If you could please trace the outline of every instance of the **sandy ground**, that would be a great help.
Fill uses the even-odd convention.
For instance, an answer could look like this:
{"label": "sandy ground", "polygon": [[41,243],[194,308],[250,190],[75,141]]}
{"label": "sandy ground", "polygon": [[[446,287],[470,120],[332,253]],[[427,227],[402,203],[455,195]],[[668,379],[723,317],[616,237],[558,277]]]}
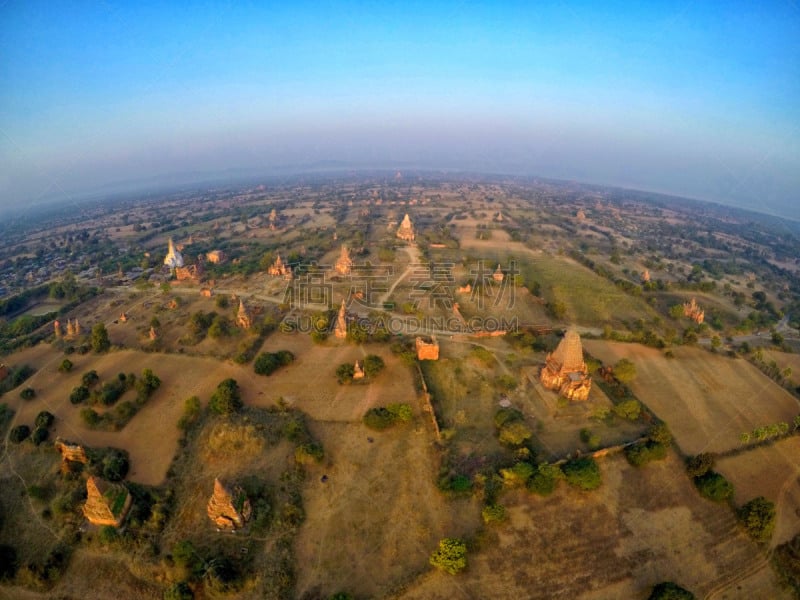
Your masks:
{"label": "sandy ground", "polygon": [[662,351],[638,345],[585,339],[584,344],[587,350],[606,364],[612,365],[625,356],[636,365],[637,376],[630,386],[634,392],[657,416],[667,422],[683,452],[690,454],[705,452],[720,452],[738,447],[740,433],[752,431],[755,427],[781,422],[790,422],[800,411],[800,402],[747,362],[712,354],[699,348],[681,347],[673,349],[675,359],[667,359]]}

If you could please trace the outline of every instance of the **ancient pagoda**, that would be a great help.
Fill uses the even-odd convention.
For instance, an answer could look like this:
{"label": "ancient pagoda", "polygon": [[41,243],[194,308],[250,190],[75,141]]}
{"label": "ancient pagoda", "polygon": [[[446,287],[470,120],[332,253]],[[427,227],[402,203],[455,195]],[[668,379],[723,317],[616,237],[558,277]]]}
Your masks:
{"label": "ancient pagoda", "polygon": [[164,260],[164,265],[168,266],[171,269],[179,268],[184,266],[184,262],[182,256],[175,246],[172,238],[169,238],[168,243],[168,251],[167,255]]}
{"label": "ancient pagoda", "polygon": [[340,255],[335,264],[335,269],[338,274],[345,276],[350,274],[352,269],[353,263],[348,250],[346,246],[342,244]]}
{"label": "ancient pagoda", "polygon": [[411,221],[409,215],[406,213],[395,235],[400,239],[406,241],[415,241],[415,235]]}
{"label": "ancient pagoda", "polygon": [[587,401],[591,386],[591,381],[586,364],[583,358],[582,346],[578,332],[571,327],[565,334],[555,351],[547,355],[545,364],[540,373],[540,381],[545,387],[556,391],[562,396],[570,400],[579,401]]}
{"label": "ancient pagoda", "polygon": [[286,279],[292,279],[292,271],[291,267],[285,264],[281,259],[280,255],[277,255],[275,260],[268,268],[268,275],[275,277],[282,277]]}
{"label": "ancient pagoda", "polygon": [[501,268],[501,267],[500,263],[498,263],[497,267],[492,276],[492,277],[495,282],[502,283],[504,279],[504,274]]}
{"label": "ancient pagoda", "polygon": [[91,475],[86,482],[87,498],[83,508],[83,514],[94,525],[119,527],[127,514],[132,502],[131,495],[123,484],[107,482]]}
{"label": "ancient pagoda", "polygon": [[346,304],[345,300],[343,298],[337,317],[334,333],[336,338],[347,338],[347,327]]}
{"label": "ancient pagoda", "polygon": [[683,312],[685,316],[689,318],[698,324],[702,324],[704,321],[704,310],[697,304],[696,300],[693,296],[690,301],[683,304]]}
{"label": "ancient pagoda", "polygon": [[252,318],[249,312],[242,299],[240,299],[239,307],[238,309],[236,321],[237,326],[243,329],[250,329],[252,326]]}
{"label": "ancient pagoda", "polygon": [[236,486],[231,490],[221,483],[219,479],[215,477],[213,493],[207,505],[207,512],[208,516],[218,529],[233,530],[242,528],[252,515],[252,507],[242,487]]}

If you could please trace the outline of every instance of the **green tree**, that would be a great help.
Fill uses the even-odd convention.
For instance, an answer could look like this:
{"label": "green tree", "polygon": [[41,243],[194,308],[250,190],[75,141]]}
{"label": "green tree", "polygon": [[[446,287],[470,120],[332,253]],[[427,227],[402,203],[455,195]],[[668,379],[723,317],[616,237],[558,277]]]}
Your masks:
{"label": "green tree", "polygon": [[493,523],[500,523],[506,519],[505,507],[497,504],[486,505],[482,510],[482,516],[484,523],[488,524]]}
{"label": "green tree", "polygon": [[733,496],[734,487],[725,477],[718,473],[710,470],[705,475],[695,478],[694,482],[702,496],[716,502],[722,502]]}
{"label": "green tree", "polygon": [[618,416],[630,420],[635,420],[639,418],[641,411],[641,405],[637,399],[630,399],[629,400],[625,400],[614,406],[613,411]]}
{"label": "green tree", "polygon": [[23,424],[14,427],[11,431],[9,435],[10,439],[13,443],[20,443],[29,437],[31,433],[30,427]]}
{"label": "green tree", "polygon": [[73,364],[70,360],[65,358],[61,363],[59,366],[58,371],[62,373],[66,373],[71,371]]}
{"label": "green tree", "polygon": [[501,443],[512,446],[518,446],[523,444],[532,437],[533,433],[527,425],[521,421],[513,421],[509,423],[505,423],[500,429],[498,438]]}
{"label": "green tree", "polygon": [[445,538],[439,541],[437,550],[432,553],[429,559],[431,565],[452,575],[454,575],[466,568],[467,564],[467,550],[466,545],[462,540],[454,538]]}
{"label": "green tree", "polygon": [[99,353],[108,351],[111,345],[105,325],[102,323],[98,323],[92,328],[91,341],[91,346],[94,352]]}
{"label": "green tree", "polygon": [[41,411],[37,416],[35,420],[35,425],[38,427],[43,427],[46,429],[52,425],[55,420],[55,416],[48,411]]}
{"label": "green tree", "polygon": [[700,477],[704,475],[714,467],[715,461],[715,455],[712,453],[702,453],[695,456],[692,456],[687,459],[686,466],[687,474],[691,477]]}
{"label": "green tree", "polygon": [[385,366],[382,357],[375,355],[367,355],[363,361],[363,366],[364,372],[367,377],[373,377],[379,373]]}
{"label": "green tree", "polygon": [[228,378],[221,382],[212,396],[209,404],[209,408],[218,414],[227,415],[232,414],[239,411],[243,405],[240,396],[238,384],[234,379]]}
{"label": "green tree", "polygon": [[566,462],[562,467],[565,478],[568,483],[583,490],[593,490],[599,487],[602,481],[601,474],[599,467],[594,459],[590,457],[581,457]]}
{"label": "green tree", "polygon": [[755,540],[761,542],[767,542],[771,537],[775,528],[776,514],[775,504],[762,496],[760,496],[751,500],[738,509],[737,514],[739,520],[744,526],[749,535]]}
{"label": "green tree", "polygon": [[659,423],[650,426],[647,431],[647,437],[651,442],[662,444],[666,446],[671,444],[673,437],[669,429],[665,423]]}
{"label": "green tree", "polygon": [[32,400],[36,395],[35,389],[28,387],[25,388],[20,391],[20,397],[24,400]]}
{"label": "green tree", "polygon": [[194,595],[189,585],[185,582],[181,581],[174,584],[165,591],[163,596],[164,600],[193,600]]}
{"label": "green tree", "polygon": [[336,372],[337,379],[340,384],[344,384],[351,383],[353,379],[354,373],[354,365],[350,363],[342,363],[337,367]]}

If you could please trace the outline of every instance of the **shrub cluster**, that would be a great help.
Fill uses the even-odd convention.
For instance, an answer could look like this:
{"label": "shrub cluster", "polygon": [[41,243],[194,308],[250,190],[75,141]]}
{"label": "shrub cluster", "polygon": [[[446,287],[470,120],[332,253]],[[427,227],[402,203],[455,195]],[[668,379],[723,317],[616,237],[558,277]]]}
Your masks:
{"label": "shrub cluster", "polygon": [[410,405],[403,403],[393,403],[383,407],[375,407],[368,410],[363,419],[364,424],[371,429],[380,430],[386,429],[398,423],[405,423],[410,421],[413,417],[413,413]]}
{"label": "shrub cluster", "polygon": [[268,352],[264,352],[258,355],[254,363],[254,371],[260,375],[268,376],[281,367],[291,364],[294,360],[294,354],[287,350],[281,350],[274,353]]}

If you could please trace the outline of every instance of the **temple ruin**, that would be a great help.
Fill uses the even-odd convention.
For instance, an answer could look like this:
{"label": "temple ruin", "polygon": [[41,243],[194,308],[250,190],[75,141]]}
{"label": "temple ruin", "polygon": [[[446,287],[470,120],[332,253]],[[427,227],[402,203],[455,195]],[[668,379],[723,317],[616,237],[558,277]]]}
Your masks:
{"label": "temple ruin", "polygon": [[252,509],[251,504],[242,487],[236,486],[229,490],[219,479],[215,478],[213,492],[207,506],[207,512],[208,516],[218,529],[233,530],[242,528],[252,515]]}
{"label": "temple ruin", "polygon": [[435,337],[431,336],[430,341],[427,341],[421,337],[417,336],[415,340],[415,347],[418,360],[438,360],[439,356],[439,345]]}
{"label": "temple ruin", "polygon": [[250,329],[253,323],[252,318],[249,312],[242,299],[240,301],[236,319],[236,323],[237,327],[244,329]]}
{"label": "temple ruin", "polygon": [[275,261],[269,266],[268,271],[268,275],[275,277],[282,277],[286,279],[292,279],[292,271],[291,267],[285,264],[281,259],[280,255],[277,255]]}
{"label": "temple ruin", "polygon": [[71,462],[84,464],[88,464],[88,458],[84,449],[83,446],[64,440],[61,438],[57,438],[54,444],[55,449],[61,456],[63,462]]}
{"label": "temple ruin", "polygon": [[348,250],[346,246],[342,244],[340,255],[337,260],[335,264],[335,269],[338,274],[346,276],[346,275],[350,275],[352,269],[353,263]]}
{"label": "temple ruin", "polygon": [[650,273],[648,269],[645,269],[641,274],[641,282],[644,283],[649,283],[651,279]]}
{"label": "temple ruin", "polygon": [[696,302],[696,300],[693,296],[690,301],[683,304],[683,312],[684,316],[689,318],[698,324],[702,324],[704,321],[704,311]]}
{"label": "temple ruin", "polygon": [[588,374],[588,370],[584,360],[581,341],[578,332],[571,327],[560,342],[555,351],[546,356],[545,364],[540,373],[540,380],[543,386],[549,389],[557,391],[560,395],[570,400],[579,401],[584,401],[588,399],[592,381]]}
{"label": "temple ruin", "polygon": [[168,243],[168,252],[164,260],[164,264],[171,269],[175,269],[184,266],[184,262],[182,256],[175,246],[172,238],[169,238]]}
{"label": "temple ruin", "polygon": [[214,264],[221,264],[225,261],[227,257],[223,251],[219,250],[213,250],[213,251],[206,253],[205,257],[208,262]]}
{"label": "temple ruin", "polygon": [[83,514],[93,525],[119,527],[129,511],[132,501],[131,495],[123,484],[107,482],[91,475],[86,482],[87,498],[83,508]]}
{"label": "temple ruin", "polygon": [[415,235],[411,221],[409,215],[406,213],[395,235],[400,239],[406,241],[415,241]]}
{"label": "temple ruin", "polygon": [[57,319],[54,322],[54,333],[56,338],[60,338],[64,335],[63,334],[62,328],[60,323]]}
{"label": "temple ruin", "polygon": [[346,302],[343,298],[337,317],[334,333],[336,338],[347,338],[347,323],[346,306]]}

